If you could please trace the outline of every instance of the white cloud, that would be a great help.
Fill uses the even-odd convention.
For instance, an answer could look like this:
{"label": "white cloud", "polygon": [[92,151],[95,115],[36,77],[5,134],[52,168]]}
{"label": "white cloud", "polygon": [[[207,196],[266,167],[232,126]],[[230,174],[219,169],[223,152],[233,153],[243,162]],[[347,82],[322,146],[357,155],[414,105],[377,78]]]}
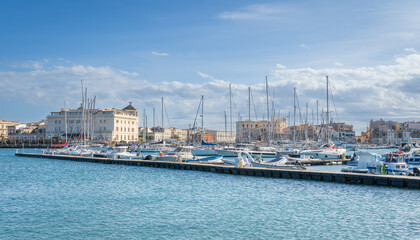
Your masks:
{"label": "white cloud", "polygon": [[152,54],[158,56],[169,56],[169,54],[167,53],[163,53],[165,52],[160,53],[155,51],[152,51]]}
{"label": "white cloud", "polygon": [[214,80],[214,77],[210,75],[203,73],[199,71],[199,72],[196,73],[201,77],[206,79],[210,79]]}
{"label": "white cloud", "polygon": [[301,43],[300,46],[301,48],[310,49],[305,43]]}
{"label": "white cloud", "polygon": [[222,19],[237,20],[260,20],[276,18],[283,14],[291,11],[292,10],[283,6],[271,4],[253,4],[242,8],[238,11],[227,11],[222,13],[217,16]]}
{"label": "white cloud", "polygon": [[416,53],[416,50],[413,48],[405,48],[405,51],[412,53]]}
{"label": "white cloud", "polygon": [[284,65],[280,64],[276,64],[276,67],[281,69],[285,69],[286,67]]}
{"label": "white cloud", "polygon": [[343,63],[339,62],[338,62],[333,63],[337,66],[343,66]]}
{"label": "white cloud", "polygon": [[[139,109],[146,109],[150,114],[152,108],[159,106],[161,97],[165,97],[165,101],[172,124],[179,127],[187,127],[193,120],[200,97],[204,94],[205,100],[205,121],[206,127],[220,129],[224,128],[224,111],[229,112],[228,106],[229,98],[229,83],[202,72],[195,72],[201,77],[209,80],[201,83],[189,83],[176,81],[166,82],[158,82],[143,79],[136,73],[104,66],[95,67],[80,65],[47,67],[30,71],[8,71],[0,72],[0,89],[2,89],[0,100],[16,99],[35,105],[51,107],[51,111],[60,108],[62,102],[66,101],[69,107],[77,107],[80,102],[80,80],[84,80],[84,84],[89,88],[89,96],[97,96],[97,106],[123,108],[130,100]],[[420,116],[418,105],[420,98],[420,54],[410,54],[395,59],[393,64],[369,67],[347,68],[326,68],[322,69],[308,68],[284,68],[276,66],[269,77],[269,84],[271,93],[275,92],[274,101],[276,109],[283,117],[293,109],[293,87],[297,89],[301,106],[308,102],[310,108],[314,109],[316,100],[319,99],[320,109],[325,106],[325,75],[329,75],[333,92],[336,110],[331,103],[334,120],[337,112],[339,120],[355,124],[357,130],[362,130],[370,119],[392,119],[413,120]],[[242,84],[232,84],[235,105],[234,116],[238,116],[238,112],[246,118],[248,109],[248,85]],[[264,80],[251,86],[259,118],[264,114],[265,93]]]}

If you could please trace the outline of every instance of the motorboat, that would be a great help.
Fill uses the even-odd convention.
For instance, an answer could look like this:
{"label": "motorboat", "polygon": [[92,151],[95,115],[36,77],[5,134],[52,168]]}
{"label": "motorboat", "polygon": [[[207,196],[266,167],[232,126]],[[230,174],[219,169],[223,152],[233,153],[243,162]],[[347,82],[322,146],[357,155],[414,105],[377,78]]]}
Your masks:
{"label": "motorboat", "polygon": [[218,156],[210,156],[201,158],[197,158],[195,155],[195,158],[191,159],[188,159],[182,161],[184,162],[201,163],[218,164],[224,164],[223,158],[224,157],[220,155]]}
{"label": "motorboat", "polygon": [[334,144],[330,143],[331,144],[326,144],[322,146],[318,149],[310,150],[304,150],[300,152],[301,154],[313,156],[314,158],[325,159],[338,159],[342,157],[346,153],[346,149],[337,147]]}
{"label": "motorboat", "polygon": [[132,153],[127,151],[128,147],[129,146],[116,146],[111,150],[105,153],[105,155],[107,158],[118,159],[142,159],[142,157],[140,155],[140,153]]}
{"label": "motorboat", "polygon": [[194,159],[195,157],[192,152],[193,147],[191,146],[181,146],[176,148],[172,151],[168,152],[161,152],[160,151],[159,156],[156,157],[156,160],[161,161],[181,162],[183,160],[190,159]]}
{"label": "motorboat", "polygon": [[420,152],[417,152],[415,153],[410,156],[405,158],[405,159],[407,163],[407,164],[412,165],[420,165]]}
{"label": "motorboat", "polygon": [[367,173],[369,172],[368,167],[368,163],[376,162],[380,162],[381,156],[382,155],[361,151],[354,153],[350,161],[348,161],[346,167],[341,169],[341,172],[348,172],[363,173]]}
{"label": "motorboat", "polygon": [[222,149],[216,150],[216,152],[218,155],[222,155],[224,157],[238,157],[238,153],[242,152],[243,151],[250,151],[250,145],[248,144],[237,144],[237,145],[233,147],[231,146],[226,147]]}
{"label": "motorboat", "polygon": [[293,169],[303,169],[305,168],[301,165],[294,165],[288,164],[288,160],[287,156],[283,155],[277,155],[274,159],[268,160],[264,160],[261,156],[257,159],[253,158],[248,152],[240,152],[238,155],[238,160],[234,162],[241,163],[242,161],[242,165],[247,166],[267,168],[272,168]]}

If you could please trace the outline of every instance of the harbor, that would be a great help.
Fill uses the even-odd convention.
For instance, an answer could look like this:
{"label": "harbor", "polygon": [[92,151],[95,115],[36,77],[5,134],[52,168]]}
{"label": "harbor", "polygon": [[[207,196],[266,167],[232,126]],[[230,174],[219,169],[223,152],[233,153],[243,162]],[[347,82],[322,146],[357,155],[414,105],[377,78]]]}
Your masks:
{"label": "harbor", "polygon": [[16,153],[15,156],[23,157],[46,158],[51,159],[98,163],[109,164],[137,166],[176,169],[181,170],[202,171],[225,174],[241,175],[262,177],[310,180],[352,184],[372,185],[396,187],[420,189],[420,178],[416,177],[383,175],[372,175],[352,173],[343,173],[320,171],[299,170],[289,169],[275,169],[248,167],[244,168],[237,168],[233,166],[229,166],[210,164],[197,163],[169,162],[144,160],[122,159],[108,159],[95,157],[56,155],[29,153]]}

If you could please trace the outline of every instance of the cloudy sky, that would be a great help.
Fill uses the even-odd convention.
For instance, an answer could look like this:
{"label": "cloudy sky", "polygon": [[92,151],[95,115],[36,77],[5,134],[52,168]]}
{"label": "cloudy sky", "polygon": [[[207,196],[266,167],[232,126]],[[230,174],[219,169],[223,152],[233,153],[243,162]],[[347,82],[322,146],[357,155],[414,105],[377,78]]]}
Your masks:
{"label": "cloudy sky", "polygon": [[229,117],[229,84],[232,84],[234,122],[240,114],[243,119],[248,118],[248,86],[252,91],[252,119],[266,118],[265,75],[268,79],[271,104],[279,116],[286,117],[293,109],[293,88],[297,89],[300,108],[303,114],[308,103],[310,122],[319,100],[319,111],[326,108],[325,75],[331,80],[331,110],[333,119],[353,124],[358,133],[366,127],[370,119],[409,120],[420,120],[420,1],[232,1],[228,0],[200,1],[184,0],[170,1],[0,1],[0,119],[28,122],[43,120],[49,112],[65,107],[77,108],[81,100],[80,80],[83,80],[90,97],[97,96],[97,106],[121,108],[132,102],[141,112],[146,111],[151,126],[153,106],[160,117],[160,102],[163,97],[169,118],[164,124],[184,128],[193,123],[201,95],[204,95],[204,116],[205,128],[225,129],[225,111]]}

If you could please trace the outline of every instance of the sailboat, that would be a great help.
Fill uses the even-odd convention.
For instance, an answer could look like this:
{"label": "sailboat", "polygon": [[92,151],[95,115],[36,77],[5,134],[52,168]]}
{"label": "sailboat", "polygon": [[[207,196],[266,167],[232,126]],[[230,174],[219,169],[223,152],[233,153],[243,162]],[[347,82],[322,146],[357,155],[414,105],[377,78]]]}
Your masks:
{"label": "sailboat", "polygon": [[321,147],[317,149],[305,150],[300,152],[300,154],[308,155],[314,157],[314,158],[325,159],[338,159],[342,157],[346,153],[346,149],[336,147],[331,141],[330,143],[329,134],[329,99],[328,95],[329,91],[329,83],[328,76],[326,76],[327,96],[327,101],[326,132],[326,140],[327,144],[322,145]]}

